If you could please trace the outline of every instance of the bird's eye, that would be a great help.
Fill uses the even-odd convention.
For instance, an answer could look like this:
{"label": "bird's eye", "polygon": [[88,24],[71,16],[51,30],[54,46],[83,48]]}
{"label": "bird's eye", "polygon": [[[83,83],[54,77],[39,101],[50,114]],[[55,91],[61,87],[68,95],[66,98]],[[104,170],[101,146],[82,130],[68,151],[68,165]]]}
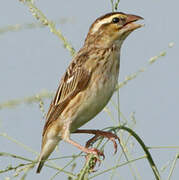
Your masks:
{"label": "bird's eye", "polygon": [[118,23],[120,19],[116,17],[112,19],[113,24],[114,23]]}

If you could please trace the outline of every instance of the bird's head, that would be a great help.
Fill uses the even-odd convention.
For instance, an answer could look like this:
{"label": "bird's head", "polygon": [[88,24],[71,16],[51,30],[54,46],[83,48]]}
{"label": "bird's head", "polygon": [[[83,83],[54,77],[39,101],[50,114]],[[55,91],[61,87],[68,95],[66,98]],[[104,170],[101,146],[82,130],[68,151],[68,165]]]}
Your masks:
{"label": "bird's head", "polygon": [[133,31],[138,28],[142,27],[143,25],[135,23],[135,21],[143,19],[142,17],[130,14],[126,14],[121,12],[112,12],[114,13],[109,13],[98,18],[95,21],[91,26],[88,33],[86,40],[85,39],[85,44],[89,44],[87,45],[93,44],[100,47],[102,46],[107,47],[115,43],[117,43],[120,45],[121,45],[125,38]]}

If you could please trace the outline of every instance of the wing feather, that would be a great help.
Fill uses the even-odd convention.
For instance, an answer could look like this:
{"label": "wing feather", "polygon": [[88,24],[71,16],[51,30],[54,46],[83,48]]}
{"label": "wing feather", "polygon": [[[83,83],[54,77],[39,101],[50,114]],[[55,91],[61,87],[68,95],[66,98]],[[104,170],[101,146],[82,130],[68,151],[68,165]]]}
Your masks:
{"label": "wing feather", "polygon": [[58,118],[70,101],[73,98],[80,92],[84,90],[87,86],[91,77],[91,73],[81,67],[77,67],[76,69],[69,74],[68,71],[67,71],[65,75],[62,79],[58,88],[55,96],[50,106],[49,110],[47,114],[46,121],[43,131],[43,137],[47,129],[53,121],[54,122]]}

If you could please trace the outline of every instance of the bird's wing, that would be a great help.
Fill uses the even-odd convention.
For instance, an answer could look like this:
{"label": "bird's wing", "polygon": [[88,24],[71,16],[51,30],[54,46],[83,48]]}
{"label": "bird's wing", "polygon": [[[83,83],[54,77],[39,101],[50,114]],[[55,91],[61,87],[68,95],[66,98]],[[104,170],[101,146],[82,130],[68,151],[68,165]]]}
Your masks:
{"label": "bird's wing", "polygon": [[70,66],[67,71],[63,77],[61,81],[55,96],[50,106],[49,110],[47,114],[46,121],[43,131],[43,137],[47,129],[53,121],[54,122],[58,118],[70,101],[73,98],[80,92],[84,90],[86,88],[91,77],[91,73],[82,67],[78,67],[70,69]]}

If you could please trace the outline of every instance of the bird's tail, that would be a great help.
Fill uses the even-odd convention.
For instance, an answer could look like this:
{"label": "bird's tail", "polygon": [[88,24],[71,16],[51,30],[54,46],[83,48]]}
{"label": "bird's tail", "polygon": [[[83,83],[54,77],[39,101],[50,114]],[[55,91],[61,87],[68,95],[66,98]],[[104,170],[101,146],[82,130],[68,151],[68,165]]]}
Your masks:
{"label": "bird's tail", "polygon": [[41,170],[44,164],[44,160],[40,160],[38,164],[38,166],[36,172],[36,173],[40,173]]}
{"label": "bird's tail", "polygon": [[39,157],[37,171],[36,169],[36,173],[40,173],[41,170],[45,162],[48,158],[55,148],[59,141],[59,139],[55,138],[53,139],[49,139],[43,144],[41,152]]}

